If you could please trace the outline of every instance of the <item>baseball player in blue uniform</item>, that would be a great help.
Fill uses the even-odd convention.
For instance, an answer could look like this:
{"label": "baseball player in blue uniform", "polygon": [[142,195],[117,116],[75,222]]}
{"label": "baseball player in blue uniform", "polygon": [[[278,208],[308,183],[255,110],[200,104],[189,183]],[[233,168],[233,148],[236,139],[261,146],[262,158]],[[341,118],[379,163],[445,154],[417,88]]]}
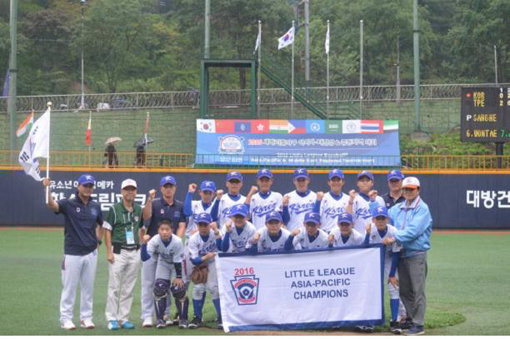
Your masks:
{"label": "baseball player in blue uniform", "polygon": [[281,252],[291,249],[285,248],[286,241],[290,235],[290,232],[282,227],[283,223],[282,217],[279,212],[273,211],[266,215],[266,227],[257,231],[251,241],[248,241],[247,246],[251,254],[266,252]]}
{"label": "baseball player in blue uniform", "polygon": [[344,212],[352,213],[352,204],[349,204],[349,195],[343,193],[342,189],[345,183],[344,174],[342,170],[338,169],[332,169],[328,176],[328,186],[330,187],[330,191],[324,194],[323,192],[317,192],[317,204],[320,204],[321,229],[327,233],[331,232],[331,230],[337,227],[338,216]]}
{"label": "baseball player in blue uniform", "polygon": [[289,231],[302,226],[303,224],[305,214],[312,211],[319,212],[319,205],[316,201],[317,199],[316,193],[308,189],[308,186],[310,182],[308,171],[304,168],[299,168],[294,171],[294,177],[293,182],[295,186],[295,190],[285,195],[283,199],[283,221]]}
{"label": "baseball player in blue uniform", "polygon": [[359,192],[358,193],[353,190],[349,192],[350,197],[349,204],[353,203],[353,213],[354,227],[358,233],[360,233],[364,238],[366,224],[372,220],[372,210],[380,206],[384,206],[385,204],[383,199],[379,196],[377,191],[373,190],[374,182],[374,176],[372,172],[364,170],[357,175],[357,184]]}
{"label": "baseball player in blue uniform", "polygon": [[364,241],[364,237],[357,231],[353,227],[353,219],[351,214],[347,213],[341,213],[338,218],[338,226],[330,232],[329,237],[329,242],[331,247],[340,247],[357,246],[362,245]]}
{"label": "baseball player in blue uniform", "polygon": [[[390,331],[395,334],[401,334],[402,330],[398,322],[398,317],[405,318],[405,309],[399,298],[398,277],[396,272],[402,247],[395,243],[385,247],[384,251],[385,255],[384,266],[384,277],[388,277],[388,281],[387,285],[390,298],[391,319],[390,324]],[[388,223],[389,219],[386,207],[379,206],[372,212],[372,222],[366,226],[366,231],[365,244],[382,244],[384,239],[393,238],[397,230],[396,228]]]}
{"label": "baseball player in blue uniform", "polygon": [[271,189],[273,182],[273,173],[268,169],[259,169],[257,173],[257,186],[253,186],[246,198],[245,203],[249,206],[251,218],[251,221],[257,230],[265,227],[265,218],[267,214],[273,211],[282,211],[282,202],[283,198],[281,194],[277,192],[271,191]]}
{"label": "baseball player in blue uniform", "polygon": [[291,249],[293,248],[297,250],[303,249],[304,250],[310,249],[327,248],[329,244],[328,234],[320,229],[320,214],[313,212],[309,212],[305,214],[304,222],[304,226],[293,230],[287,240],[286,249]]}
{"label": "baseball player in blue uniform", "polygon": [[197,215],[195,221],[198,226],[198,231],[192,235],[188,242],[188,255],[193,265],[207,265],[208,271],[207,279],[206,283],[194,284],[192,294],[193,300],[194,318],[189,324],[188,328],[196,328],[202,326],[202,311],[204,304],[204,300],[203,296],[207,288],[211,296],[217,315],[217,325],[218,329],[223,329],[221,314],[218,284],[215,262],[214,261],[219,248],[221,245],[221,234],[215,223],[213,223],[210,214],[204,212]]}
{"label": "baseball player in blue uniform", "polygon": [[153,290],[155,301],[154,300],[157,320],[157,328],[164,328],[166,324],[164,317],[167,306],[168,295],[170,291],[174,297],[179,314],[179,328],[187,328],[188,299],[186,296],[186,289],[185,284],[182,279],[182,264],[184,253],[184,246],[182,240],[172,233],[171,221],[167,220],[160,220],[157,234],[151,240],[149,235],[144,236],[145,243],[141,247],[141,257],[144,262],[148,260],[153,256],[157,256],[157,264],[155,276],[156,277]]}
{"label": "baseball player in blue uniform", "polygon": [[[159,222],[164,219],[170,220],[172,224],[172,232],[180,238],[183,238],[186,228],[185,218],[182,202],[174,199],[176,190],[176,181],[174,177],[168,175],[161,178],[160,185],[161,198],[155,198],[156,192],[154,189],[150,190],[146,204],[143,210],[144,225],[141,229],[140,233],[142,241],[144,235],[147,234],[152,237],[157,234],[158,226]],[[155,276],[157,263],[157,256],[156,254],[142,264],[141,295],[141,306],[142,308],[141,317],[143,321],[142,327],[152,327],[153,323],[152,319],[154,310],[153,288],[155,280]],[[173,323],[173,320],[169,320],[168,324]]]}
{"label": "baseball player in blue uniform", "polygon": [[93,315],[93,293],[97,262],[97,248],[102,236],[101,228],[103,221],[100,205],[91,199],[95,181],[92,175],[84,174],[78,178],[78,185],[76,195],[68,199],[62,199],[56,202],[53,198],[49,189],[50,183],[50,178],[43,179],[43,185],[48,188],[48,199],[47,208],[58,214],[63,214],[65,218],[64,231],[64,254],[61,266],[62,283],[63,287],[60,302],[60,319],[61,329],[72,330],[76,328],[72,320],[76,289],[80,284],[80,328],[94,329],[95,325],[92,321]]}
{"label": "baseball player in blue uniform", "polygon": [[245,252],[247,243],[253,238],[256,231],[255,226],[247,220],[248,210],[248,206],[245,204],[239,204],[233,206],[230,210],[231,221],[226,222],[221,231],[224,236],[223,237],[220,250],[224,252],[235,253],[240,253]]}
{"label": "baseball player in blue uniform", "polygon": [[192,199],[197,187],[195,183],[190,183],[184,203],[183,209],[185,216],[189,218],[189,219],[185,234],[187,239],[198,230],[195,221],[195,216],[200,213],[205,212],[210,214],[215,217],[218,215],[219,199],[215,199],[216,186],[213,181],[205,180],[200,184],[199,194],[201,198],[200,200],[192,200]]}
{"label": "baseball player in blue uniform", "polygon": [[246,198],[244,195],[240,194],[240,190],[243,185],[243,177],[241,173],[237,171],[231,171],[227,173],[226,178],[227,194],[223,194],[222,190],[217,190],[217,199],[220,199],[218,210],[218,216],[212,216],[214,220],[218,220],[218,227],[221,228],[229,219],[230,209],[233,205],[240,204],[244,203]]}

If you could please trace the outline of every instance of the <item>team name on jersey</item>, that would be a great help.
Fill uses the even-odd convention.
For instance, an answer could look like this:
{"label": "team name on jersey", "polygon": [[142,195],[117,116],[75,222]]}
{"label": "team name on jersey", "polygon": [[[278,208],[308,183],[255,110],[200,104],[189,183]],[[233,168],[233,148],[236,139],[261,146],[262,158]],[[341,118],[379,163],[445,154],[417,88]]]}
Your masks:
{"label": "team name on jersey", "polygon": [[273,203],[266,205],[262,206],[258,206],[254,207],[252,213],[258,216],[263,216],[275,210],[276,210],[277,202],[273,202]]}
{"label": "team name on jersey", "polygon": [[309,211],[312,210],[315,204],[315,202],[309,202],[305,203],[297,203],[289,204],[289,212],[293,214],[301,214]]}

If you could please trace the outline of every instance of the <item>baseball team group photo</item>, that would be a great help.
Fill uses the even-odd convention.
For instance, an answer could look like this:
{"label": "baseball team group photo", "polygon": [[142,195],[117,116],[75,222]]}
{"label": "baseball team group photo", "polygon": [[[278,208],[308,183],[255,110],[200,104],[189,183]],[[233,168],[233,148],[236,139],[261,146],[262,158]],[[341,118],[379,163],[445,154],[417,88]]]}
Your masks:
{"label": "baseball team group photo", "polygon": [[510,272],[504,268],[510,264],[510,156],[505,142],[510,141],[510,40],[506,23],[510,8],[504,0],[468,1],[440,0],[208,0],[194,1],[182,0],[0,0],[0,65],[1,69],[0,124],[4,132],[0,138],[0,240],[0,335],[163,336],[291,335],[318,336],[510,335]]}

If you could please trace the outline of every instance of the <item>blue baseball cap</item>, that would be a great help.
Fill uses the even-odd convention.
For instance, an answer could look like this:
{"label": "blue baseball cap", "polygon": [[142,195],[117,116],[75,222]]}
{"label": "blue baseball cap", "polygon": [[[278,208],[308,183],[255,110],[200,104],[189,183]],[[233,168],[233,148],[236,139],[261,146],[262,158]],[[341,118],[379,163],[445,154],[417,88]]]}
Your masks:
{"label": "blue baseball cap", "polygon": [[358,180],[365,176],[369,178],[370,180],[374,181],[374,176],[372,172],[365,170],[361,172],[357,175],[357,178]]}
{"label": "blue baseball cap", "polygon": [[380,216],[388,217],[388,213],[387,208],[383,206],[380,206],[378,207],[372,211],[372,217],[375,217],[373,218]]}
{"label": "blue baseball cap", "polygon": [[176,181],[174,177],[169,175],[161,178],[160,182],[160,186],[164,186],[165,184],[169,184],[176,185]]}
{"label": "blue baseball cap", "polygon": [[263,177],[266,177],[270,179],[274,177],[273,176],[272,172],[268,169],[263,168],[265,169],[260,169],[257,173],[256,177],[259,179]]}
{"label": "blue baseball cap", "polygon": [[232,172],[228,172],[226,176],[226,181],[235,180],[243,181],[243,177],[241,173],[237,171],[230,171]]}
{"label": "blue baseball cap", "polygon": [[89,174],[82,174],[78,179],[78,181],[79,185],[94,184],[95,182],[95,180],[93,176]]}
{"label": "blue baseball cap", "polygon": [[197,214],[194,218],[194,219],[197,224],[200,223],[205,223],[209,224],[212,222],[212,218],[210,214],[205,212],[204,212]]}
{"label": "blue baseball cap", "polygon": [[214,193],[216,191],[216,187],[214,182],[212,181],[204,180],[200,185],[200,190],[203,191],[209,191]]}
{"label": "blue baseball cap", "polygon": [[303,178],[309,178],[308,172],[306,168],[298,168],[294,170],[294,179]]}
{"label": "blue baseball cap", "polygon": [[276,211],[272,211],[266,215],[266,223],[270,221],[276,220],[280,222],[283,222],[282,217],[280,213],[281,212]]}
{"label": "blue baseball cap", "polygon": [[338,218],[338,224],[342,224],[340,223],[344,222],[352,224],[353,223],[353,219],[351,214],[349,213],[341,213]]}
{"label": "blue baseball cap", "polygon": [[236,215],[240,215],[244,217],[246,217],[248,214],[248,207],[247,205],[243,203],[244,204],[238,204],[231,207],[229,212],[229,216],[232,217]]}
{"label": "blue baseball cap", "polygon": [[308,212],[307,214],[306,212],[304,219],[304,223],[308,223],[310,222],[316,224],[314,225],[319,225],[320,223],[320,214],[315,212]]}
{"label": "blue baseball cap", "polygon": [[334,169],[329,172],[329,178],[330,180],[336,177],[342,179],[344,179],[344,174],[342,170],[338,169]]}
{"label": "blue baseball cap", "polygon": [[389,181],[393,179],[401,180],[405,178],[404,177],[403,173],[399,170],[389,170],[387,174],[387,181]]}

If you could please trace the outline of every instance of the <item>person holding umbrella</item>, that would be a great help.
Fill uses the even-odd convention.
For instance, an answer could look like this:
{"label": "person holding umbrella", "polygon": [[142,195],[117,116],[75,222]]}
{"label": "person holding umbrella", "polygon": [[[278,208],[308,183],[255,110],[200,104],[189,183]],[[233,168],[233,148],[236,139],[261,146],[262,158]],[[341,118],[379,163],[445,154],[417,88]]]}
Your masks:
{"label": "person holding umbrella", "polygon": [[106,167],[111,168],[115,168],[119,166],[119,162],[118,160],[116,148],[115,149],[114,143],[123,140],[119,137],[111,137],[106,140],[105,144],[106,146],[105,150],[104,157],[106,157],[105,163]]}

